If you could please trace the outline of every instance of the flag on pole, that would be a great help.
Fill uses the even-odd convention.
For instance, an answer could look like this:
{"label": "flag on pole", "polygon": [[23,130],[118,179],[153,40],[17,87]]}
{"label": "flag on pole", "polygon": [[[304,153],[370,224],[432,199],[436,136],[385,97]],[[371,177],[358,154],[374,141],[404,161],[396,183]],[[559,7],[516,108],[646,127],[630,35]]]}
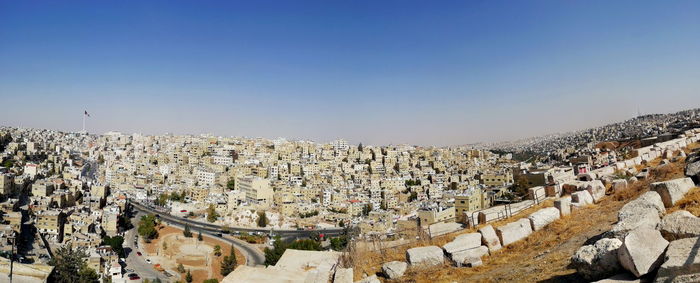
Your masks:
{"label": "flag on pole", "polygon": [[84,114],[85,115],[89,117],[90,117],[90,115],[85,109]]}

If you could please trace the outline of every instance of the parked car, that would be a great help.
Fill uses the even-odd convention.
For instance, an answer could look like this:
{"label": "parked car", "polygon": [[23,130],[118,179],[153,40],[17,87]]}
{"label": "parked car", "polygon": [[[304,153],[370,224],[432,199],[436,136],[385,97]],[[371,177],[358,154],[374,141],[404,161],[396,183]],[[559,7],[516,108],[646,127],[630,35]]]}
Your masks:
{"label": "parked car", "polygon": [[142,256],[142,253],[140,252],[135,253],[139,256]]}

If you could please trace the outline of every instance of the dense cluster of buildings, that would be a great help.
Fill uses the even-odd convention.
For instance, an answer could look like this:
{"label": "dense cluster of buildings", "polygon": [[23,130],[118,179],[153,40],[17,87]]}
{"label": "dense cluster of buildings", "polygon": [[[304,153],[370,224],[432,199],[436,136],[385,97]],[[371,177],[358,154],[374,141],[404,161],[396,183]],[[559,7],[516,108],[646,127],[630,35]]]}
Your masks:
{"label": "dense cluster of buildings", "polygon": [[[516,162],[507,154],[496,154],[488,150],[465,146],[451,147],[424,147],[405,145],[381,146],[352,145],[343,140],[325,143],[297,140],[180,135],[152,136],[111,132],[101,135],[18,128],[0,128],[0,254],[16,247],[23,261],[45,265],[54,249],[67,245],[86,248],[89,254],[89,264],[99,273],[109,274],[118,258],[109,246],[100,245],[103,237],[124,233],[125,212],[129,202],[138,202],[178,216],[229,226],[304,229],[331,227],[356,227],[361,239],[371,237],[385,239],[413,237],[429,230],[431,225],[449,223],[471,225],[477,213],[497,204],[530,197],[528,189],[561,185],[593,170],[611,165],[629,158],[635,148],[673,138],[697,121],[697,110],[677,114],[648,116],[563,137],[542,139],[538,144],[521,144],[519,149],[547,152],[557,156],[544,163]],[[269,223],[259,223],[260,212],[266,214]],[[636,143],[629,143],[631,135],[636,138]],[[498,149],[513,149],[511,144]],[[628,129],[639,129],[634,133],[628,133]]]}

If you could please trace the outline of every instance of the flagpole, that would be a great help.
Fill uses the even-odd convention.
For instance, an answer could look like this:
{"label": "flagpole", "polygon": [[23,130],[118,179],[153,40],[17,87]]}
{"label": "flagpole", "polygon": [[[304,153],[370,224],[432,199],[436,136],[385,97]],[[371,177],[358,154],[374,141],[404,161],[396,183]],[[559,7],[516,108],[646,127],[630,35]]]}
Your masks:
{"label": "flagpole", "polygon": [[85,116],[86,116],[84,113],[83,117],[83,121],[81,122],[83,122],[82,129],[83,134],[85,131]]}

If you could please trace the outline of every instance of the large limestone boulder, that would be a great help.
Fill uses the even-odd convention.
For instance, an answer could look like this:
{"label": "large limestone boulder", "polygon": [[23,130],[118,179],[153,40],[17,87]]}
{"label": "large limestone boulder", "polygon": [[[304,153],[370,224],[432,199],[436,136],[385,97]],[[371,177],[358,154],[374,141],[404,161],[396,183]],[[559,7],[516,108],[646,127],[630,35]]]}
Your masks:
{"label": "large limestone boulder", "polygon": [[622,246],[618,249],[618,258],[622,266],[636,276],[639,277],[653,271],[663,263],[663,255],[668,245],[668,241],[664,239],[659,231],[648,228],[639,228],[632,231],[624,238]]}
{"label": "large limestone boulder", "polygon": [[452,260],[454,261],[455,265],[459,267],[464,266],[473,266],[475,263],[478,264],[480,263],[483,256],[488,255],[489,251],[486,246],[481,246],[467,250],[460,251],[452,254]]}
{"label": "large limestone boulder", "polygon": [[530,235],[532,231],[530,220],[526,218],[507,224],[500,227],[496,228],[496,232],[499,238],[502,245],[506,246],[510,244],[523,239]]}
{"label": "large limestone boulder", "polygon": [[617,252],[622,243],[619,239],[602,238],[592,245],[585,245],[578,249],[571,259],[572,265],[577,271],[581,275],[588,280],[597,280],[611,276],[622,270],[622,268],[619,262]]}
{"label": "large limestone boulder", "polygon": [[595,180],[587,183],[586,189],[591,195],[595,203],[599,202],[604,196],[605,198],[606,189],[602,182],[599,180]]}
{"label": "large limestone boulder", "polygon": [[377,277],[377,275],[373,275],[368,277],[367,277],[361,280],[354,282],[357,283],[381,283],[381,282]]}
{"label": "large limestone boulder", "polygon": [[629,216],[619,220],[612,228],[607,235],[621,239],[623,239],[631,231],[642,228],[653,229],[657,226],[660,221],[660,218],[658,214],[655,210],[647,209],[643,209],[634,214],[629,214]]}
{"label": "large limestone boulder", "polygon": [[333,283],[352,283],[353,281],[353,269],[351,268],[337,268],[335,272],[334,277]]}
{"label": "large limestone boulder", "polygon": [[655,282],[700,282],[700,238],[696,237],[677,240],[670,242],[666,251],[663,264],[659,268]]}
{"label": "large limestone boulder", "polygon": [[640,210],[645,209],[652,209],[656,211],[659,216],[663,215],[666,211],[661,197],[658,193],[653,191],[649,191],[641,195],[637,198],[629,202],[622,207],[618,213],[618,220],[624,219],[634,214],[638,214]]}
{"label": "large limestone boulder", "polygon": [[618,213],[618,221],[612,228],[609,236],[616,237],[620,239],[624,238],[628,232],[641,227],[651,228],[655,228],[661,220],[659,216],[666,212],[658,192],[651,191],[643,194],[636,199],[629,202],[622,207]]}
{"label": "large limestone boulder", "polygon": [[686,162],[685,175],[691,178],[696,182],[700,182],[700,155],[696,153],[692,154],[686,158]]}
{"label": "large limestone boulder", "polygon": [[595,202],[594,201],[591,195],[588,191],[578,191],[571,194],[572,200],[572,205],[577,207],[581,207],[593,204]]}
{"label": "large limestone boulder", "polygon": [[658,192],[661,197],[663,202],[666,207],[671,207],[678,201],[684,197],[687,192],[695,186],[691,178],[681,178],[668,181],[652,183],[651,187],[654,191]]}
{"label": "large limestone boulder", "polygon": [[491,225],[487,225],[477,230],[481,235],[481,240],[482,244],[488,247],[490,254],[502,248],[500,241],[494,229]]}
{"label": "large limestone boulder", "polygon": [[400,277],[404,274],[407,269],[408,264],[406,262],[400,261],[392,261],[383,264],[382,269],[383,273],[390,279],[395,279]]}
{"label": "large limestone boulder", "polygon": [[406,256],[408,261],[411,265],[438,265],[444,262],[443,250],[439,247],[435,246],[428,246],[424,247],[420,247],[408,249],[406,252]]}
{"label": "large limestone boulder", "polygon": [[557,208],[553,207],[547,207],[549,208],[544,208],[537,211],[528,216],[533,230],[537,231],[543,228],[547,225],[555,221],[560,218],[560,212]]}
{"label": "large limestone boulder", "polygon": [[594,283],[637,283],[641,282],[641,280],[633,275],[627,272],[623,273],[617,274],[611,277],[597,281],[594,281]]}
{"label": "large limestone boulder", "polygon": [[456,237],[453,241],[449,242],[443,246],[444,251],[448,254],[452,254],[457,252],[470,249],[481,246],[481,241],[482,235],[479,233],[466,233],[468,234],[463,234]]}
{"label": "large limestone boulder", "polygon": [[568,216],[571,212],[571,198],[572,197],[568,196],[567,197],[563,197],[554,201],[554,207],[558,209],[560,213],[560,217]]}
{"label": "large limestone boulder", "polygon": [[626,190],[628,186],[628,184],[627,180],[623,179],[617,179],[612,181],[612,185],[613,191],[617,193],[618,192]]}
{"label": "large limestone boulder", "polygon": [[696,237],[700,236],[700,219],[687,211],[681,210],[672,213],[664,217],[659,224],[657,228],[661,233],[664,238],[670,241],[685,238]]}

